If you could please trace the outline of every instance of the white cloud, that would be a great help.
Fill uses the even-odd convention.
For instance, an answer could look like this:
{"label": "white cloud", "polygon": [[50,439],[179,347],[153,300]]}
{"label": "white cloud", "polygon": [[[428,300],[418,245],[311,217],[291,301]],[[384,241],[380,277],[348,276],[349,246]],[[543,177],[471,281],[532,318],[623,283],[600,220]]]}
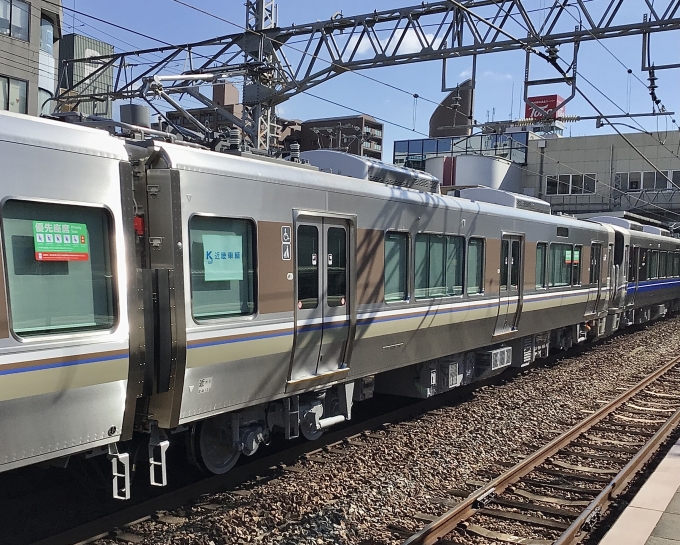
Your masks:
{"label": "white cloud", "polygon": [[[389,47],[386,52],[388,55],[416,53],[420,51],[423,47],[416,33],[413,29],[409,28],[403,37],[396,52],[395,48],[401,35],[395,36],[390,43],[388,47],[388,38],[380,39],[380,45],[384,48]],[[363,58],[373,56],[374,50],[372,43],[366,35],[360,43],[356,54],[359,58]],[[349,44],[345,50],[348,54],[354,50],[358,41],[358,37],[354,36],[349,39]],[[427,44],[432,44],[433,48],[439,47],[441,40],[433,44],[434,34],[426,34],[425,39]]]}
{"label": "white cloud", "polygon": [[500,73],[492,71],[487,71],[482,72],[482,76],[486,78],[491,79],[498,81],[505,80],[512,80],[512,75],[508,73]]}

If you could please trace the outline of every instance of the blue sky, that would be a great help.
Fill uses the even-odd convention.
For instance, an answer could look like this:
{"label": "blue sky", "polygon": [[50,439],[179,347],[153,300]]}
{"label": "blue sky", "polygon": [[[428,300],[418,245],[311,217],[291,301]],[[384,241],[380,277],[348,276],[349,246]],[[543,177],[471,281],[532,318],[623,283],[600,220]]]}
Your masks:
{"label": "blue sky", "polygon": [[[384,159],[391,160],[393,140],[421,138],[428,130],[429,118],[436,105],[429,101],[438,102],[447,95],[441,91],[441,60],[400,66],[372,69],[361,73],[400,89],[400,91],[353,73],[344,74],[314,88],[313,94],[385,120]],[[646,85],[648,74],[641,71],[641,36],[632,36],[581,44],[578,60],[579,86],[604,114],[619,114],[625,111],[640,113],[651,111],[651,102]],[[239,28],[211,16],[199,13],[173,0],[63,0],[63,5],[168,43],[185,43],[238,32]],[[479,121],[523,117],[522,93],[525,55],[519,51],[483,55],[478,58],[475,118]],[[328,19],[340,9],[345,16],[417,4],[411,0],[345,0],[331,3],[318,0],[278,0],[279,26],[286,26]],[[71,12],[64,9],[64,33],[75,31],[101,39],[114,45],[117,51],[159,46],[159,43]],[[299,95],[278,107],[277,112],[282,117],[304,119],[351,114],[349,110],[309,96]],[[653,61],[657,64],[680,62],[680,30],[652,35]],[[245,7],[242,1],[182,0],[240,26],[245,23]],[[680,70],[658,70],[658,95],[668,110],[677,112],[680,121]],[[471,66],[471,58],[459,58],[448,61],[449,84],[454,85],[467,77]],[[596,129],[594,120],[567,124],[565,134],[579,135],[612,132],[611,128]],[[619,15],[630,20],[640,20],[645,10],[643,0],[626,0]],[[638,118],[639,123],[648,130],[678,130],[668,118]],[[567,107],[567,115],[590,116],[597,113],[578,95]],[[537,57],[533,56],[531,78],[555,77],[556,72]],[[567,86],[535,87],[531,94],[568,94]],[[540,12],[551,0],[525,0],[525,7]],[[586,0],[588,9],[597,14],[610,0]],[[571,7],[572,20],[566,19],[565,24],[573,28],[580,16],[576,8]],[[559,55],[569,60],[572,47],[563,45]],[[293,58],[298,53],[292,48],[283,48]],[[520,28],[514,28],[515,36],[521,39]],[[639,128],[635,121],[619,120]],[[633,132],[632,128],[621,126],[622,132]],[[413,93],[423,98],[414,100]]]}

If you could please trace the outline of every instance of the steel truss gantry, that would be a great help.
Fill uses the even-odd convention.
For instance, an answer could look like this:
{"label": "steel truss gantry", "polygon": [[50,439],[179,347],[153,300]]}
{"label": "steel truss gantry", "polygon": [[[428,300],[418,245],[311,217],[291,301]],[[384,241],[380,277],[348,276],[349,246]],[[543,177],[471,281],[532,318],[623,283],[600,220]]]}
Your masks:
{"label": "steel truss gantry", "polygon": [[[504,51],[524,50],[528,53],[536,53],[557,68],[563,81],[573,86],[578,43],[637,35],[642,36],[644,51],[649,52],[651,33],[680,29],[680,0],[593,0],[547,0],[545,8],[528,8],[523,0],[496,0],[440,1],[353,16],[336,13],[329,20],[280,28],[276,24],[276,7],[272,0],[247,0],[246,31],[194,43],[66,61],[70,63],[86,62],[97,68],[58,97],[59,103],[104,99],[152,98],[187,93],[224,115],[241,128],[254,147],[265,150],[270,143],[275,120],[274,107],[294,96],[346,72],[435,60],[443,60],[442,89],[447,89],[446,60]],[[243,99],[244,118],[237,119],[201,92],[201,86],[235,75],[244,75]],[[88,94],[77,91],[87,88],[87,81],[112,68],[115,72],[113,89],[106,93]],[[566,44],[574,45],[570,59],[563,60],[555,53]],[[142,68],[134,77],[126,77],[129,66]],[[160,61],[149,63],[149,55],[161,56]],[[205,127],[196,126],[205,138]],[[558,68],[556,59],[562,60],[563,68]],[[244,63],[233,64],[245,57]]]}

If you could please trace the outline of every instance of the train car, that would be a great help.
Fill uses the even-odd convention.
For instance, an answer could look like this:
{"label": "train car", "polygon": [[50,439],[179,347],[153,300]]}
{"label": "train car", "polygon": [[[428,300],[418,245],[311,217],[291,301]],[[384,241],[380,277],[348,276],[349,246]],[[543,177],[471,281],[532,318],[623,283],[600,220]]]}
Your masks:
{"label": "train car", "polygon": [[22,115],[0,112],[0,154],[2,166],[2,270],[0,276],[0,471],[66,456],[86,450],[104,452],[118,458],[117,443],[122,439],[131,360],[128,330],[128,295],[135,292],[128,275],[121,184],[120,165],[129,159],[124,143],[99,130],[70,126],[60,122],[32,119]]}
{"label": "train car", "polygon": [[159,336],[177,356],[161,375],[167,389],[154,388],[139,413],[151,415],[161,429],[188,426],[192,456],[209,471],[221,472],[231,468],[241,453],[252,454],[277,427],[288,437],[316,437],[327,427],[350,418],[352,401],[370,396],[373,390],[404,395],[427,396],[473,381],[511,365],[525,365],[554,346],[566,348],[603,328],[609,288],[608,267],[602,267],[615,240],[612,227],[490,204],[349,179],[305,166],[206,151],[159,142],[138,148],[136,202],[148,226],[139,248],[150,261],[141,265],[160,273],[164,266],[173,272],[168,334]]}
{"label": "train car", "polygon": [[645,323],[665,315],[669,311],[678,311],[678,290],[680,286],[680,241],[670,236],[669,232],[656,227],[644,225],[627,219],[602,216],[593,220],[611,223],[620,234],[617,238],[616,251],[625,266],[621,266],[621,294],[615,306],[621,308],[621,323],[624,327],[628,325]]}
{"label": "train car", "polygon": [[[628,233],[615,226],[337,176],[307,165],[239,152],[219,153],[157,139],[125,139],[70,124],[0,112],[0,156],[6,169],[2,206],[3,287],[0,291],[6,334],[0,341],[0,425],[5,469],[83,452],[108,454],[113,461],[115,497],[130,497],[129,441],[147,444],[152,485],[167,482],[165,453],[171,442],[186,441],[191,461],[214,474],[229,471],[241,455],[251,455],[274,434],[315,439],[327,428],[351,418],[353,403],[371,397],[374,391],[425,398],[545,356],[552,347],[561,349],[613,332],[631,304],[649,308],[665,303],[643,297],[646,278],[637,277],[635,299],[629,300],[630,278],[621,292],[618,280],[628,263],[621,241],[634,248],[663,237]],[[676,284],[658,294],[665,302],[679,299]],[[621,304],[612,315],[609,307],[622,296]]]}

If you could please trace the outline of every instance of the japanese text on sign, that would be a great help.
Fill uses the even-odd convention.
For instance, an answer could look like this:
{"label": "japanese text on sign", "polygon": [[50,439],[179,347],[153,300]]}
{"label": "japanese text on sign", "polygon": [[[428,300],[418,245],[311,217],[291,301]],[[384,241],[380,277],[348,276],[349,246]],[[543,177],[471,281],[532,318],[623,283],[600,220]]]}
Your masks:
{"label": "japanese text on sign", "polygon": [[237,235],[211,235],[203,234],[202,238],[204,250],[204,281],[243,280],[243,258],[242,237]]}
{"label": "japanese text on sign", "polygon": [[86,224],[77,223],[51,222],[41,221],[33,221],[33,232],[35,259],[39,261],[87,261],[89,257],[89,237]]}

